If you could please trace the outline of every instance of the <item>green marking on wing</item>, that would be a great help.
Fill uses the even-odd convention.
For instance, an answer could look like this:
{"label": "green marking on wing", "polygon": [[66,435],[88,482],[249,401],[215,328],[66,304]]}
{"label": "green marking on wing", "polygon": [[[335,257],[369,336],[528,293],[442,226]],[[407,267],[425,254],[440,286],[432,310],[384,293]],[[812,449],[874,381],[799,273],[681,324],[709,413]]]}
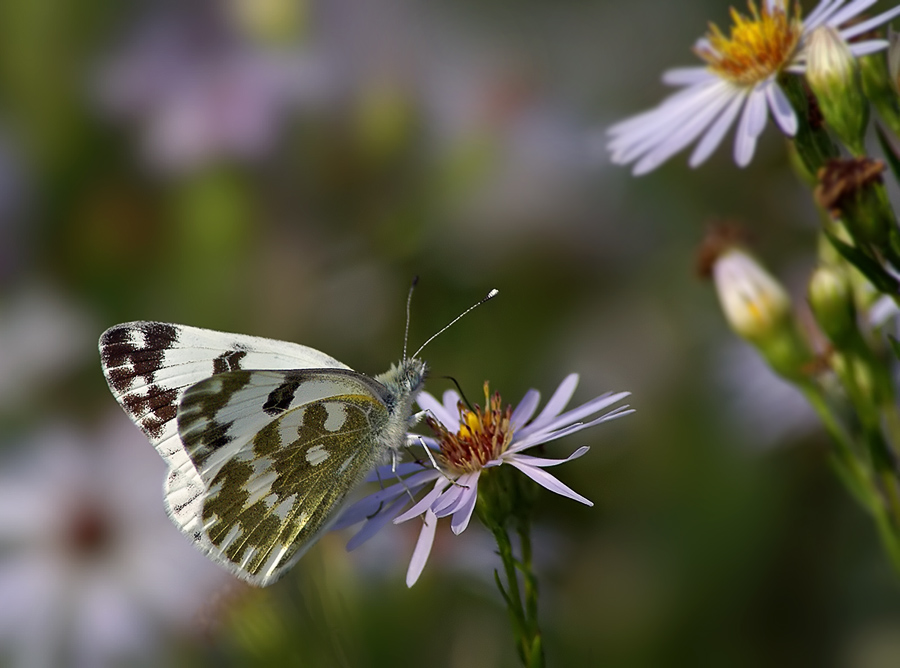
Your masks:
{"label": "green marking on wing", "polygon": [[[254,436],[251,447],[222,465],[210,484],[210,493],[204,503],[203,518],[208,537],[226,559],[251,575],[268,578],[291,564],[327,525],[337,506],[346,494],[380,459],[377,436],[389,418],[381,402],[364,395],[344,395],[310,403],[279,416]],[[338,475],[338,470],[352,457],[351,463]],[[343,419],[336,428],[338,414]]]}

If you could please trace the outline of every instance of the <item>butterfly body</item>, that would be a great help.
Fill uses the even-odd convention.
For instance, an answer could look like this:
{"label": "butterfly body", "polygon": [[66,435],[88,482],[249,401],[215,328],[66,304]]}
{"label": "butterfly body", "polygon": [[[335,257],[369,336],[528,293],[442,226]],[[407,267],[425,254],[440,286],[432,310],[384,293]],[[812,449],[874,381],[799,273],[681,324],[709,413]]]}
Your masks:
{"label": "butterfly body", "polygon": [[133,322],[112,327],[100,337],[101,363],[111,391],[131,419],[141,428],[169,466],[164,488],[166,508],[174,523],[214,560],[254,585],[265,586],[277,580],[327,528],[344,497],[372,468],[406,444],[406,433],[414,421],[413,404],[428,371],[424,361],[409,358],[373,379],[312,348],[274,340],[157,322]]}

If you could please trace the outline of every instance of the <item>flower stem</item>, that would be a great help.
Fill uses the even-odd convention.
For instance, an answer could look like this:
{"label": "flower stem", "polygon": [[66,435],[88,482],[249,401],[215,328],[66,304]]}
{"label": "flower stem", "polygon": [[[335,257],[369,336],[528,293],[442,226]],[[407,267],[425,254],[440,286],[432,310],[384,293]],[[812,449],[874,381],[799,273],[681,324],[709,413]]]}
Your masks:
{"label": "flower stem", "polygon": [[[892,470],[878,466],[878,460],[874,460],[875,467],[874,471],[857,456],[853,439],[834,417],[833,410],[817,388],[810,384],[802,388],[807,398],[820,417],[836,443],[836,455],[834,460],[843,481],[858,500],[873,516],[883,545],[896,572],[900,575],[900,500],[897,495],[896,480]],[[871,443],[867,443],[870,451],[878,451]]]}
{"label": "flower stem", "polygon": [[[536,580],[531,570],[530,529],[520,527],[518,532],[522,542],[523,561],[517,560],[513,554],[512,544],[506,529],[495,524],[490,527],[497,543],[506,581],[504,585],[500,580],[499,574],[496,574],[497,584],[506,603],[515,634],[518,654],[524,666],[538,668],[544,667],[541,637],[537,621],[537,591]],[[518,570],[523,573],[525,596],[524,602],[518,580]]]}

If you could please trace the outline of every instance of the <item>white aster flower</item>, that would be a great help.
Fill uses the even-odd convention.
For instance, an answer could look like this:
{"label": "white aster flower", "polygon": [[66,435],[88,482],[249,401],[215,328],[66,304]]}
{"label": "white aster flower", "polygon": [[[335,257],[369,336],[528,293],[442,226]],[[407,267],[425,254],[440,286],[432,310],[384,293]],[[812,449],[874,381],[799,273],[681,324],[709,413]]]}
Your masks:
{"label": "white aster flower", "polygon": [[[467,409],[455,391],[446,391],[442,403],[426,392],[419,394],[418,405],[428,413],[427,421],[438,437],[415,437],[434,451],[435,468],[413,463],[403,464],[392,473],[390,466],[382,467],[376,474],[381,481],[395,475],[408,477],[365,498],[347,510],[341,517],[336,528],[345,527],[365,519],[368,523],[348,542],[348,549],[355,548],[392,520],[397,523],[421,516],[424,522],[407,574],[407,585],[412,586],[418,579],[430,554],[438,519],[451,516],[451,530],[458,535],[468,526],[478,497],[478,480],[492,468],[508,463],[545,488],[590,506],[591,502],[543,470],[580,457],[590,449],[584,445],[564,459],[549,459],[523,454],[525,450],[633,412],[627,405],[618,407],[588,422],[580,420],[602,411],[626,397],[628,392],[606,393],[576,408],[562,412],[574,393],[578,380],[577,374],[571,374],[564,379],[540,414],[532,420],[540,399],[539,391],[531,389],[514,410],[510,405],[503,410],[499,393],[490,396],[485,383],[486,408]],[[433,482],[433,488],[401,515],[411,496]]]}
{"label": "white aster flower", "polygon": [[[801,18],[798,5],[789,9],[786,0],[763,0],[761,10],[750,0],[748,17],[731,10],[733,25],[727,38],[716,25],[711,25],[709,33],[695,44],[694,51],[707,65],[672,69],[663,74],[664,83],[682,88],[655,108],[617,123],[608,130],[612,161],[619,164],[635,163],[633,174],[638,175],[649,172],[699,138],[689,161],[691,168],[703,163],[718,146],[739,115],[734,148],[734,161],[742,167],[749,163],[754,153],[757,139],[765,127],[769,110],[785,135],[794,136],[798,126],[797,117],[778,81],[780,74],[805,72],[807,43],[812,31],[821,26],[830,26],[846,41],[864,34],[900,14],[899,6],[870,19],[841,28],[874,4],[877,0],[823,0],[806,18]],[[848,44],[851,53],[857,57],[887,48],[887,40],[864,40]]]}
{"label": "white aster flower", "polygon": [[168,665],[173,640],[187,638],[214,594],[232,585],[229,575],[212,564],[174,529],[158,503],[160,478],[164,464],[123,415],[117,415],[98,432],[83,436],[70,426],[51,427],[20,448],[21,456],[5,456],[0,464],[0,656],[12,666],[70,666],[74,668]]}

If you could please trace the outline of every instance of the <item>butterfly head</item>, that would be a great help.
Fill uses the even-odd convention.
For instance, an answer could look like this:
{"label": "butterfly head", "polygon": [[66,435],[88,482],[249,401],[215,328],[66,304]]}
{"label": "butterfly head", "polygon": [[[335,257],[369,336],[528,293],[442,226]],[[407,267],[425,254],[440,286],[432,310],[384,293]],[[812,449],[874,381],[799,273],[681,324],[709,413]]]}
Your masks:
{"label": "butterfly head", "polygon": [[389,401],[394,402],[387,407],[392,414],[402,416],[410,416],[413,411],[413,405],[417,395],[422,388],[427,374],[427,365],[423,360],[416,358],[408,358],[394,365],[386,372],[375,378],[382,383],[388,391]]}

